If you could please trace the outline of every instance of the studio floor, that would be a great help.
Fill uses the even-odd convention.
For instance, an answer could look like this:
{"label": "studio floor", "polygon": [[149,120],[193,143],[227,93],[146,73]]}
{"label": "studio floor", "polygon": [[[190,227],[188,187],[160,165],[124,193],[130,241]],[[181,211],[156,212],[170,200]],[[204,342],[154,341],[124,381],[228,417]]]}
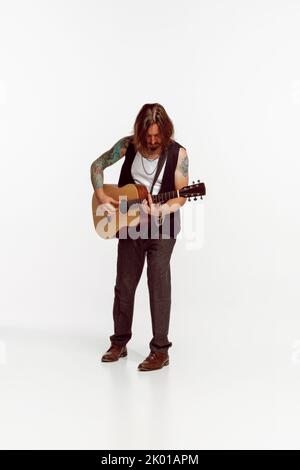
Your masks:
{"label": "studio floor", "polygon": [[91,332],[3,328],[1,332],[0,393],[0,449],[276,449],[299,448],[299,424],[300,406],[299,402],[300,366],[296,357],[282,353],[279,346],[268,348],[268,355],[262,353],[259,346],[255,351],[242,351],[237,348],[211,348],[191,342],[187,347],[185,342],[177,341],[170,351],[170,364],[160,370],[148,372],[137,371],[137,366],[149,352],[134,339],[128,345],[128,356],[114,363],[101,363],[101,355],[108,347],[107,339]]}

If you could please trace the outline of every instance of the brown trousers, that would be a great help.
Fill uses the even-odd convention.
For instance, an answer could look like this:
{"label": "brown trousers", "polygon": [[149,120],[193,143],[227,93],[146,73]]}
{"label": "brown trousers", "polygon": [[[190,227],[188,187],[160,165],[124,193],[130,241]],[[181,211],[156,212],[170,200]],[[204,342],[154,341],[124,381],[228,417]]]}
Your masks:
{"label": "brown trousers", "polygon": [[171,305],[171,282],[170,261],[171,255],[177,238],[144,239],[142,238],[135,239],[118,239],[117,277],[114,290],[115,294],[113,308],[114,334],[110,336],[111,343],[120,346],[124,346],[131,339],[135,292],[141,276],[146,256],[147,256],[147,278],[149,294],[153,337],[149,344],[151,351],[167,352],[172,343],[168,339],[168,335]]}

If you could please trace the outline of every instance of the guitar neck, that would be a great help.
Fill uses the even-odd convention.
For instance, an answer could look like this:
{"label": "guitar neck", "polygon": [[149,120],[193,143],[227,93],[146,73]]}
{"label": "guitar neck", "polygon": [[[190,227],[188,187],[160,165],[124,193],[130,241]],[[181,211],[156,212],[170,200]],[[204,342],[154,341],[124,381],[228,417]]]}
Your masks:
{"label": "guitar neck", "polygon": [[[168,201],[170,199],[179,197],[179,191],[175,190],[172,191],[163,193],[162,193],[155,195],[151,195],[152,197],[153,203],[160,203]],[[129,200],[128,203],[129,206],[134,204],[137,203],[142,203],[144,199],[139,198],[137,199]]]}

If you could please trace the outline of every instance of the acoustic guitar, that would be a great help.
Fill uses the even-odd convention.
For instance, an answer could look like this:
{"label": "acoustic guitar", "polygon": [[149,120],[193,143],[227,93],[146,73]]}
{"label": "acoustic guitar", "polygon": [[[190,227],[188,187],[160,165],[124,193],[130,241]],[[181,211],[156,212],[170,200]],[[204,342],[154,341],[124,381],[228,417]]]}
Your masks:
{"label": "acoustic guitar", "polygon": [[[103,187],[105,194],[119,201],[119,205],[113,213],[109,214],[104,205],[100,203],[95,192],[93,193],[92,202],[92,210],[94,226],[97,233],[101,238],[106,239],[116,238],[116,234],[121,231],[123,227],[132,227],[138,225],[141,219],[141,205],[145,199],[148,201],[148,190],[146,186],[141,184],[128,184],[122,187],[112,184],[104,184]],[[190,201],[192,197],[196,200],[206,194],[205,184],[198,179],[198,183],[194,183],[181,189],[155,195],[151,195],[154,203],[164,203],[168,200],[182,196],[186,198]]]}

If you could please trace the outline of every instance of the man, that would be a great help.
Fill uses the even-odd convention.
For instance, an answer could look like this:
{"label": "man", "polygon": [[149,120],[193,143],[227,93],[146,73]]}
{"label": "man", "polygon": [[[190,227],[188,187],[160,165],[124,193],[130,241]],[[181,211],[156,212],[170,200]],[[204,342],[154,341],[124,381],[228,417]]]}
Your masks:
{"label": "man", "polygon": [[[186,150],[172,138],[174,131],[173,124],[162,105],[155,103],[143,105],[136,118],[133,135],[122,138],[108,151],[95,160],[91,166],[91,180],[99,202],[111,214],[118,206],[119,202],[106,194],[103,189],[103,170],[125,156],[125,160],[122,166],[118,185],[120,187],[128,183],[143,184],[148,188],[148,198],[141,206],[141,214],[146,214],[147,221],[145,234],[145,225],[140,224],[140,237],[119,238],[118,243],[117,276],[114,292],[113,318],[114,322],[114,334],[110,336],[111,346],[102,357],[102,362],[112,362],[128,355],[126,345],[132,335],[132,326],[135,292],[143,270],[145,258],[147,255],[147,278],[149,294],[153,337],[150,343],[150,353],[142,363],[138,365],[138,370],[147,371],[159,369],[169,364],[168,349],[173,345],[168,339],[171,303],[171,287],[170,260],[180,226],[180,208],[187,200],[183,197],[176,197],[163,203],[153,203],[150,191],[153,183],[152,195],[178,190],[188,185],[188,158]],[[156,169],[160,158],[163,165],[155,182]],[[153,225],[157,228],[153,232]],[[159,223],[153,224],[153,220]]]}

